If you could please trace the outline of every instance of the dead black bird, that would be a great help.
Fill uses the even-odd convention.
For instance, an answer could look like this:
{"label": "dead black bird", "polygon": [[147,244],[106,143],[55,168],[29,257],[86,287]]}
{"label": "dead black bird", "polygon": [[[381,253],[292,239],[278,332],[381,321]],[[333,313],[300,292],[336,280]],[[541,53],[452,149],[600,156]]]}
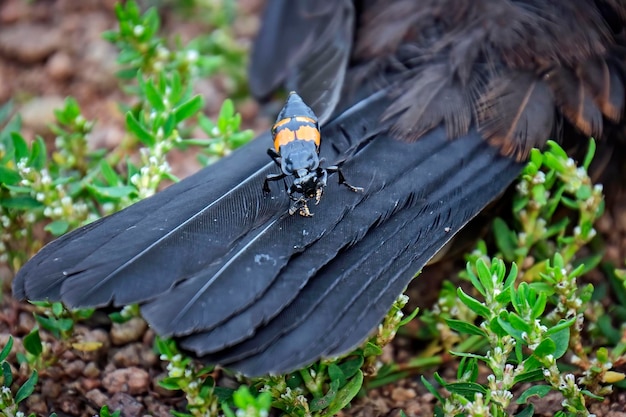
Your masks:
{"label": "dead black bird", "polygon": [[288,372],[318,359],[346,352],[364,340],[414,275],[444,244],[516,178],[530,149],[571,125],[583,135],[601,136],[607,129],[623,122],[625,94],[626,1],[622,0],[420,0],[269,0],[252,57],[250,80],[253,93],[264,97],[282,85],[299,92],[323,122],[321,156],[331,163],[346,158],[342,170],[366,189],[363,193],[348,193],[330,178],[314,218],[288,215],[289,197],[279,190],[268,197],[261,188],[273,165],[264,152],[271,140],[266,134],[210,167],[148,199],[66,235],[46,246],[15,277],[13,291],[17,298],[61,300],[72,307],[140,304],[144,317],[159,334],[176,337],[181,346],[208,362],[220,364],[250,375]]}

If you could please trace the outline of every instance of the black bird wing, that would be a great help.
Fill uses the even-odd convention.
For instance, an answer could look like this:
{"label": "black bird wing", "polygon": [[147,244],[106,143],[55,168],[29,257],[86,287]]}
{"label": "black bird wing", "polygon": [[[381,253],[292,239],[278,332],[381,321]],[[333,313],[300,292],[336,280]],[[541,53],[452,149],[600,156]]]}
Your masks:
{"label": "black bird wing", "polygon": [[265,98],[283,84],[289,91],[296,91],[315,112],[322,123],[328,120],[339,99],[353,42],[355,23],[355,10],[352,0],[269,0],[263,16],[263,25],[256,39],[251,56],[249,83],[252,94],[258,98]]}
{"label": "black bird wing", "polygon": [[[366,190],[356,194],[339,185],[333,174],[312,219],[288,214],[289,198],[277,183],[268,196],[261,191],[265,176],[276,169],[265,153],[272,141],[263,135],[219,162],[152,197],[52,242],[23,267],[13,282],[16,298],[61,300],[73,307],[140,303],[144,317],[157,332],[178,338],[182,347],[211,363],[221,364],[251,375],[290,371],[319,358],[344,353],[364,340],[417,271],[461,228],[515,179],[530,148],[544,143],[562,117],[584,132],[599,132],[605,119],[620,122],[624,109],[624,60],[619,60],[618,38],[605,10],[588,1],[536,1],[468,2],[459,9],[457,1],[390,1],[361,1],[355,10],[359,21],[349,66],[345,57],[336,62],[335,74],[347,73],[333,88],[342,88],[340,109],[322,129],[321,154],[330,164],[341,159],[347,180]],[[321,22],[318,29],[296,33],[303,28],[281,24],[330,3],[288,2],[276,0],[269,3],[257,50],[270,51],[285,71],[303,75],[306,55],[298,55],[299,36],[326,33]],[[344,39],[347,19],[329,15],[330,39]],[[271,62],[265,66],[257,57],[259,80],[277,69]],[[287,80],[287,75],[257,83],[267,85]],[[615,1],[603,3],[608,10],[624,4]],[[562,40],[563,28],[571,29],[568,40]],[[611,17],[623,23],[624,13]],[[284,60],[299,56],[293,65]],[[336,107],[330,101],[321,108]],[[575,86],[576,95],[565,86]]]}

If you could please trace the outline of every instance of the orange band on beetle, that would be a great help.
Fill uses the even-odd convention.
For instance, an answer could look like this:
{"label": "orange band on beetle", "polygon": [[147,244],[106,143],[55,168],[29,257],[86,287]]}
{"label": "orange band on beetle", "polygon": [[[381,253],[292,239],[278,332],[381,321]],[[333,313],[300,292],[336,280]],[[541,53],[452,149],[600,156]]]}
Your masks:
{"label": "orange band on beetle", "polygon": [[293,119],[289,117],[287,118],[286,118],[276,122],[273,126],[272,129],[274,131],[279,127],[288,123]]}
{"label": "orange band on beetle", "polygon": [[280,147],[295,140],[296,136],[295,132],[288,129],[283,129],[274,133],[274,149],[280,153]]}
{"label": "orange band on beetle", "polygon": [[298,140],[313,141],[318,148],[320,144],[320,134],[319,130],[314,127],[307,125],[301,125],[295,133]]}

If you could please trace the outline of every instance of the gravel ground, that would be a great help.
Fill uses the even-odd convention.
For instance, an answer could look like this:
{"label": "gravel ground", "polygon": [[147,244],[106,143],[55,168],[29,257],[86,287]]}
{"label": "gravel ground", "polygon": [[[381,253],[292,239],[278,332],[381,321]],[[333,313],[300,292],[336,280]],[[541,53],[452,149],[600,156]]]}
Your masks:
{"label": "gravel ground", "polygon": [[[45,1],[3,0],[0,4],[0,104],[14,98],[23,117],[25,138],[40,134],[51,140],[46,125],[54,120],[53,110],[62,106],[64,97],[72,96],[77,99],[86,117],[98,121],[90,140],[93,148],[113,148],[123,137],[124,118],[117,105],[127,99],[118,87],[115,49],[100,37],[102,32],[115,26],[114,0],[51,0]],[[54,411],[59,415],[92,416],[106,403],[112,410],[121,410],[123,416],[168,416],[171,409],[184,410],[184,398],[181,394],[161,389],[156,382],[166,374],[164,368],[153,351],[154,334],[140,318],[121,325],[111,325],[103,313],[97,313],[87,324],[80,324],[76,329],[82,340],[102,342],[103,348],[93,352],[65,351],[58,362],[41,372],[38,388],[26,401],[24,410],[45,416]],[[357,400],[349,410],[342,412],[342,416],[397,416],[402,409],[410,416],[431,415],[435,399],[423,386],[416,375],[391,385],[369,391],[366,397]],[[18,303],[10,298],[10,276],[6,267],[0,266],[0,277],[5,277],[4,294],[0,302],[0,346],[4,345],[10,333],[16,338],[14,353],[21,351],[21,340],[33,327],[32,306]],[[607,247],[606,258],[622,265],[626,249],[626,195],[616,197],[598,226],[599,232],[606,234]],[[412,303],[429,307],[436,297],[435,284],[452,275],[457,263],[442,263],[423,274],[412,289]],[[261,0],[239,1],[240,15],[234,27],[243,44],[248,44],[258,25],[258,12]],[[205,96],[207,102],[206,113],[213,118],[227,94],[218,80],[200,80],[197,91]],[[204,29],[197,23],[186,22],[174,13],[164,15],[164,31],[179,34],[183,42],[198,35]],[[626,393],[621,392],[590,407],[597,416],[626,416]],[[249,100],[239,106],[245,125],[259,131],[268,127],[268,119],[259,116],[259,107]],[[415,350],[414,342],[400,337],[386,349],[383,358],[393,358],[399,362],[408,359]],[[198,168],[193,156],[174,152],[170,161],[177,176],[184,177]],[[561,397],[550,395],[535,404],[540,415],[551,415],[560,408]],[[453,365],[443,365],[439,374],[453,378],[456,371]],[[56,340],[44,333],[44,341],[50,349],[60,349]],[[25,368],[15,372],[27,377]]]}

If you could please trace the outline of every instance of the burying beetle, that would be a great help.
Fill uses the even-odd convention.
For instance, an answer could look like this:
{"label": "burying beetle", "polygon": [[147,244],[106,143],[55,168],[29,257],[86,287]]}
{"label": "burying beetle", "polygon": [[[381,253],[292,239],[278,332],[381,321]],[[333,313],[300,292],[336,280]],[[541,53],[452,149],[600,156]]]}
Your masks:
{"label": "burying beetle", "polygon": [[303,101],[297,93],[292,91],[278,116],[276,121],[271,130],[275,148],[268,149],[268,154],[281,169],[281,173],[267,175],[263,187],[264,192],[270,193],[269,181],[276,181],[292,175],[294,179],[288,190],[288,194],[293,203],[289,210],[291,216],[297,211],[304,217],[309,217],[313,215],[308,208],[308,200],[314,197],[316,206],[320,201],[327,182],[328,173],[337,172],[339,179],[339,183],[356,192],[363,191],[363,188],[353,186],[346,182],[345,178],[339,166],[335,165],[323,168],[319,164],[324,161],[319,159],[320,142],[321,138],[317,116]]}

